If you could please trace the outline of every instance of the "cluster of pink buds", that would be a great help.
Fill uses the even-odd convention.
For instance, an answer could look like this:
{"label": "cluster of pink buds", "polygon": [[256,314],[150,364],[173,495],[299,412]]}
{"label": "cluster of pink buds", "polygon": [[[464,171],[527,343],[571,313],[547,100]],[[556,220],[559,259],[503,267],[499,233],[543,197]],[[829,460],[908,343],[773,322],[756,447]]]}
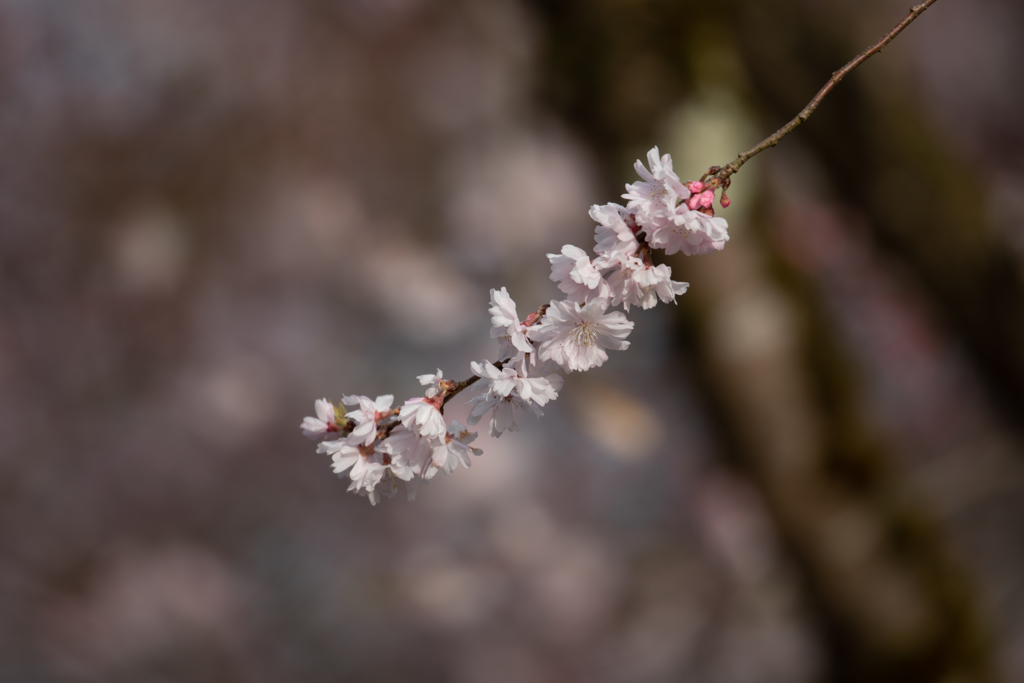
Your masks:
{"label": "cluster of pink buds", "polygon": [[[417,378],[427,388],[424,396],[407,400],[401,408],[392,408],[393,397],[344,396],[339,407],[322,398],[315,403],[316,417],[306,417],[301,426],[308,438],[322,440],[317,451],[332,455],[334,471],[351,479],[349,490],[367,496],[374,505],[381,495],[393,496],[401,479],[411,500],[418,480],[430,480],[439,470],[451,475],[459,464],[470,467],[470,454],[481,455],[481,450],[470,446],[477,434],[455,420],[447,424],[442,413],[447,402],[469,386],[479,384],[477,393],[468,401],[470,426],[490,414],[489,433],[496,438],[506,431],[517,431],[516,414],[521,408],[541,418],[543,406],[556,399],[564,381],[559,372],[585,371],[602,365],[608,358],[607,350],[626,350],[633,325],[622,311],[608,310],[620,304],[626,313],[633,305],[647,310],[660,302],[674,302],[689,284],[672,280],[669,266],[653,264],[652,249],[695,256],[722,249],[729,238],[725,219],[714,216],[715,185],[699,181],[683,183],[673,171],[671,158],[654,148],[648,154],[648,169],[638,160],[635,167],[642,180],[626,185],[626,207],[615,203],[591,207],[590,216],[596,221],[594,257],[581,248],[566,244],[559,254],[548,254],[552,279],[566,298],[545,304],[521,320],[515,302],[504,287],[490,290],[491,337],[499,341],[498,362],[471,362],[472,378],[460,382],[444,379],[441,371]],[[729,206],[723,187],[722,206]]]}
{"label": "cluster of pink buds", "polygon": [[[715,192],[714,187],[698,180],[699,181],[689,181],[686,185],[691,194],[690,198],[686,200],[686,206],[693,211],[698,211],[714,218],[714,210],[713,206],[715,198]],[[728,208],[730,201],[723,188],[721,200],[721,204],[723,208]]]}

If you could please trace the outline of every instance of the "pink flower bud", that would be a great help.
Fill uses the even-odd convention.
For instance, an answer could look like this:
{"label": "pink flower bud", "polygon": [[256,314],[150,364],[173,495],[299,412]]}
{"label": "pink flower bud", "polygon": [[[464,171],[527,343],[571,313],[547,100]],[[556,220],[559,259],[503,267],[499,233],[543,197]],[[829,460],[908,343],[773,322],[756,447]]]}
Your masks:
{"label": "pink flower bud", "polygon": [[696,194],[701,193],[704,189],[704,184],[700,181],[689,181],[686,185],[690,192]]}
{"label": "pink flower bud", "polygon": [[728,208],[731,203],[731,201],[726,195],[724,191],[723,192],[720,201],[721,206],[724,208]]}
{"label": "pink flower bud", "polygon": [[713,190],[706,190],[699,195],[699,205],[704,208],[710,207],[714,204],[715,195]]}
{"label": "pink flower bud", "polygon": [[692,210],[697,210],[700,206],[700,199],[701,195],[697,194],[693,194],[686,202],[687,207]]}

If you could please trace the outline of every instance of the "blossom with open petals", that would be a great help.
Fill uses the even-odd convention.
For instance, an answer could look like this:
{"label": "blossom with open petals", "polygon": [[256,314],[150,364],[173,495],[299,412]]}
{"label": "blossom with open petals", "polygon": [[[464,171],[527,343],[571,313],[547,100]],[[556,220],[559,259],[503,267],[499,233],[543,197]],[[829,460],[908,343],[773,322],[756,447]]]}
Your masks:
{"label": "blossom with open petals", "polygon": [[323,436],[329,432],[338,431],[338,426],[336,422],[335,406],[326,398],[315,401],[315,409],[316,417],[305,417],[300,427],[307,438],[314,440]]}
{"label": "blossom with open petals", "polygon": [[600,273],[592,263],[587,252],[580,248],[573,245],[564,245],[560,254],[546,254],[551,264],[551,272],[550,279],[555,282],[561,282],[569,278],[576,283],[584,285],[591,289],[596,288],[601,278]]}
{"label": "blossom with open petals", "polygon": [[564,381],[560,375],[552,374],[545,376],[528,376],[525,360],[517,364],[507,364],[500,369],[488,361],[481,363],[471,362],[471,368],[475,375],[487,381],[484,390],[485,394],[507,397],[514,393],[526,400],[542,406],[551,401],[556,399]]}
{"label": "blossom with open petals", "polygon": [[519,363],[506,365],[500,368],[486,361],[482,363],[472,362],[471,367],[474,373],[486,381],[481,393],[467,402],[471,408],[468,418],[469,425],[474,425],[490,410],[494,410],[490,424],[490,434],[496,438],[506,431],[519,431],[514,414],[520,409],[527,409],[537,417],[544,415],[539,407],[556,398],[563,382],[562,377],[554,373],[545,377],[527,376],[527,364],[524,358]]}
{"label": "blossom with open petals", "polygon": [[664,250],[667,255],[675,254],[680,251],[687,255],[702,255],[723,249],[729,238],[727,221],[723,218],[708,215],[700,211],[689,210],[685,205],[679,207],[679,211],[658,227],[647,232],[649,245]]}
{"label": "blossom with open petals", "polygon": [[584,371],[601,365],[608,359],[605,349],[624,350],[630,345],[625,339],[633,328],[633,323],[621,312],[606,313],[608,301],[604,299],[595,299],[584,306],[570,301],[552,302],[543,320],[534,333],[534,339],[540,342],[539,355],[541,360],[552,360],[569,371]]}
{"label": "blossom with open petals", "polygon": [[[502,347],[501,353],[505,357],[510,357],[518,352],[531,353],[535,350],[527,336],[527,327],[519,320],[515,302],[508,293],[504,286],[499,290],[491,289],[490,293],[492,306],[488,309],[492,319],[491,337],[500,340]],[[515,348],[515,352],[510,351]]]}
{"label": "blossom with open petals", "polygon": [[590,217],[599,224],[595,230],[595,239],[596,245],[594,249],[598,256],[594,261],[594,266],[601,270],[612,267],[622,259],[636,254],[639,249],[639,243],[635,231],[627,221],[631,221],[632,217],[626,209],[614,203],[603,205],[595,205],[590,208]]}
{"label": "blossom with open petals", "polygon": [[[351,483],[348,490],[360,493],[367,496],[373,505],[377,503],[381,492],[394,495],[386,489],[400,480],[408,482],[414,477],[414,472],[402,455],[394,456],[379,449],[374,445],[356,445],[346,439],[320,443],[317,451],[332,454],[333,471],[340,476],[348,472]],[[380,489],[376,488],[383,482],[388,484]]]}
{"label": "blossom with open petals", "polygon": [[674,213],[678,202],[690,197],[690,191],[673,171],[671,156],[667,154],[660,156],[658,148],[654,147],[647,154],[649,169],[645,168],[641,161],[637,159],[634,168],[643,180],[626,185],[627,193],[621,196],[628,200],[627,209],[636,214],[638,223],[645,228],[652,228]]}
{"label": "blossom with open petals", "polygon": [[440,439],[440,443],[432,449],[431,466],[424,477],[429,479],[439,470],[451,475],[459,463],[468,469],[471,465],[470,454],[478,456],[482,454],[483,450],[469,446],[478,436],[476,432],[470,432],[467,427],[457,421],[453,420],[444,436]]}
{"label": "blossom with open petals", "polygon": [[365,450],[366,446],[356,445],[346,439],[338,439],[340,440],[326,441],[318,444],[317,451],[321,453],[326,453],[332,456],[332,468],[335,473],[340,475],[353,466],[362,455],[361,448]]}
{"label": "blossom with open petals", "polygon": [[483,394],[474,397],[467,402],[471,409],[467,420],[470,425],[475,425],[490,409],[494,410],[489,426],[489,432],[492,437],[499,437],[506,431],[519,432],[515,419],[515,413],[520,409],[529,410],[536,417],[542,417],[543,413],[538,406],[513,392],[504,397],[499,394]]}
{"label": "blossom with open petals", "polygon": [[346,416],[356,422],[348,438],[354,443],[372,444],[376,437],[377,427],[377,421],[390,411],[393,400],[393,395],[381,395],[374,401],[365,396],[344,396],[342,401],[345,405],[358,406],[358,410],[352,410]]}
{"label": "blossom with open petals", "polygon": [[400,410],[399,419],[406,428],[428,438],[438,437],[445,432],[446,428],[444,419],[434,402],[423,398],[415,398],[407,401]]}
{"label": "blossom with open petals", "polygon": [[425,374],[416,377],[422,386],[428,386],[425,395],[429,398],[435,396],[440,390],[440,384],[443,379],[443,373],[441,369],[438,369],[436,374]]}
{"label": "blossom with open petals", "polygon": [[631,304],[646,309],[652,308],[659,299],[666,303],[675,303],[675,295],[684,294],[688,287],[688,283],[671,281],[671,268],[664,264],[656,266],[645,264],[641,259],[633,257],[621,263],[619,270],[609,275],[608,279],[613,295],[611,305],[622,304],[627,312]]}
{"label": "blossom with open petals", "polygon": [[423,476],[429,464],[436,439],[425,437],[403,426],[399,426],[394,429],[389,436],[381,442],[380,449],[394,460],[399,460],[407,464],[416,475]]}
{"label": "blossom with open petals", "polygon": [[373,506],[379,501],[381,494],[391,498],[396,492],[398,479],[406,482],[407,487],[413,484],[409,491],[410,500],[415,496],[415,487],[412,481],[414,474],[409,466],[400,459],[392,459],[384,453],[376,452],[371,456],[362,458],[354,464],[350,473],[351,483],[347,490],[351,492],[356,492],[367,496]]}
{"label": "blossom with open petals", "polygon": [[558,283],[558,288],[567,295],[569,299],[582,303],[603,296],[609,296],[607,283],[596,266],[592,262],[588,254],[583,249],[570,245],[565,245],[562,249],[560,254],[546,254],[551,264],[551,272],[550,279]]}

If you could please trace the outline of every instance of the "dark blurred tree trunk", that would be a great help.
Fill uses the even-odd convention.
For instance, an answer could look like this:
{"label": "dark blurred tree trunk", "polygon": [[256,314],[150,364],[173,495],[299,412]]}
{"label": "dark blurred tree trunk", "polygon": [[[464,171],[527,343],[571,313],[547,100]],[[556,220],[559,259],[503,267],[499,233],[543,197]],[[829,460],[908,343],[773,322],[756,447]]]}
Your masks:
{"label": "dark blurred tree trunk", "polygon": [[[818,110],[800,133],[801,141],[816,154],[835,194],[867,216],[879,243],[906,263],[927,291],[948,326],[966,348],[1009,423],[1019,432],[1024,429],[1024,276],[1020,260],[986,222],[983,185],[976,170],[959,161],[899,85],[885,80],[885,66],[870,62],[829,95],[834,100]],[[788,120],[831,73],[864,47],[853,44],[848,32],[858,5],[829,5],[826,11],[779,0],[761,0],[739,4],[731,17],[740,50],[767,122]],[[879,35],[900,17],[879,26]],[[928,12],[943,12],[941,3]],[[929,21],[927,12],[919,21]]]}
{"label": "dark blurred tree trunk", "polygon": [[990,679],[987,646],[968,584],[947,552],[935,524],[903,486],[891,456],[873,436],[863,418],[846,364],[821,313],[814,291],[799,272],[788,271],[779,281],[779,263],[766,263],[752,233],[720,254],[686,264],[688,276],[696,285],[690,293],[695,345],[680,348],[691,355],[731,448],[765,494],[782,537],[804,573],[807,594],[821,624],[829,658],[830,681],[911,682]]}
{"label": "dark blurred tree trunk", "polygon": [[[989,654],[969,587],[945,549],[934,523],[901,486],[891,455],[872,436],[862,416],[845,361],[820,313],[812,285],[799,272],[785,271],[770,242],[754,244],[758,237],[746,229],[723,253],[685,261],[686,278],[694,285],[686,297],[693,343],[685,342],[722,426],[721,434],[767,497],[780,533],[804,574],[807,599],[821,623],[829,658],[827,675],[830,681],[922,682],[990,680]],[[590,2],[537,3],[547,28],[546,95],[591,144],[618,177],[637,152],[650,146],[660,120],[686,95],[693,72],[687,45],[700,44],[708,25],[726,25],[725,13],[705,4],[657,1],[622,3],[598,0]],[[783,121],[800,109],[842,59],[828,66],[823,77],[804,88],[804,74],[820,64],[820,55],[809,54],[771,66],[778,88],[803,92],[803,102],[789,103]],[[916,149],[908,142],[906,166],[924,167],[942,151]],[[863,130],[873,112],[849,109],[850,125]],[[823,139],[849,135],[833,125],[816,132]],[[935,212],[928,210],[900,224],[924,224]],[[814,32],[806,23],[772,33]],[[961,198],[947,196],[948,209],[957,217]],[[873,168],[862,164],[855,171],[866,179],[874,177]],[[750,40],[744,32],[737,43]]]}

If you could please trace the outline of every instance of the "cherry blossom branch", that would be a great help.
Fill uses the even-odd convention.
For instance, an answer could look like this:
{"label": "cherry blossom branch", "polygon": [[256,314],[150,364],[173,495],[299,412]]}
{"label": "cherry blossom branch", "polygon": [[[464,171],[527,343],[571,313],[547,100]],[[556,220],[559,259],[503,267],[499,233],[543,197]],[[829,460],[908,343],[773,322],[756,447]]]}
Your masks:
{"label": "cherry blossom branch", "polygon": [[877,42],[833,74],[829,80],[799,114],[772,135],[738,156],[734,161],[722,167],[712,166],[702,179],[714,187],[728,188],[730,176],[737,172],[744,163],[761,152],[778,144],[780,140],[806,121],[817,108],[826,95],[849,73],[873,55],[879,52],[923,12],[937,0],[926,0],[920,4],[912,7],[906,17]]}
{"label": "cherry blossom branch", "polygon": [[[411,500],[418,482],[471,465],[470,455],[480,456],[483,451],[470,445],[479,435],[457,421],[444,419],[443,408],[455,396],[483,379],[484,390],[468,400],[470,426],[490,413],[489,433],[496,438],[506,431],[519,431],[515,419],[518,410],[542,418],[542,408],[557,398],[565,380],[558,372],[582,372],[604,365],[609,351],[625,351],[634,325],[625,315],[632,306],[643,309],[674,301],[687,290],[689,284],[672,280],[669,265],[655,265],[651,249],[690,255],[708,254],[722,249],[729,238],[725,219],[713,216],[714,193],[699,182],[684,183],[672,170],[672,160],[654,148],[648,152],[648,169],[639,159],[634,166],[642,180],[626,185],[628,205],[613,203],[592,206],[589,213],[595,223],[593,256],[575,245],[564,245],[560,253],[548,255],[551,277],[566,298],[543,304],[521,321],[515,302],[504,287],[490,290],[491,337],[499,343],[498,362],[470,362],[473,377],[459,381],[444,378],[442,369],[416,377],[426,393],[393,408],[394,395],[345,395],[338,407],[325,398],[314,402],[315,416],[306,417],[300,426],[305,436],[318,442],[317,451],[331,455],[333,472],[350,480],[349,490],[367,496],[374,505],[382,496],[393,497],[401,480]],[[624,312],[607,310],[620,305]]]}
{"label": "cherry blossom branch", "polygon": [[577,246],[565,245],[559,254],[548,254],[552,279],[566,298],[545,304],[520,321],[515,302],[504,287],[490,290],[491,337],[499,341],[499,362],[470,362],[474,375],[462,382],[444,378],[441,370],[416,377],[426,392],[393,408],[394,396],[346,395],[338,407],[326,399],[314,401],[315,416],[306,417],[300,426],[305,436],[318,441],[317,452],[331,454],[333,471],[350,479],[349,490],[367,496],[374,505],[381,496],[393,497],[401,480],[411,500],[419,480],[429,480],[439,472],[450,474],[459,466],[470,467],[470,456],[483,453],[469,444],[478,436],[456,420],[446,421],[442,410],[452,398],[482,379],[486,385],[482,393],[468,400],[470,426],[490,412],[489,434],[496,438],[506,431],[518,431],[514,414],[519,408],[541,418],[541,408],[557,398],[565,379],[556,371],[581,372],[601,366],[608,358],[607,350],[624,351],[634,325],[623,312],[607,310],[612,307],[649,309],[660,302],[671,303],[690,286],[673,280],[670,266],[654,264],[653,249],[693,256],[720,251],[729,239],[727,222],[713,211],[716,190],[722,189],[721,206],[730,205],[726,193],[731,177],[747,160],[778,142],[810,116],[822,100],[843,77],[888,43],[936,0],[925,0],[887,35],[836,73],[794,120],[725,167],[713,167],[697,181],[683,182],[673,171],[671,157],[651,148],[646,168],[639,159],[634,167],[642,180],[626,185],[626,207],[616,203],[591,206],[590,217],[596,222],[594,258]]}

